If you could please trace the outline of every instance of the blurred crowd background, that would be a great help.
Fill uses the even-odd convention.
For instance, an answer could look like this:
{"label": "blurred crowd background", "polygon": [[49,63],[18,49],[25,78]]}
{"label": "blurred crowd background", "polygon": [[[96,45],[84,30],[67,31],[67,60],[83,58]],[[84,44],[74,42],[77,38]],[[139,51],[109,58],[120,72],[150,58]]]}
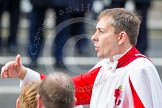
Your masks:
{"label": "blurred crowd background", "polygon": [[[47,37],[52,37],[51,40],[52,41],[50,47],[48,47],[50,52],[48,52],[54,60],[54,66],[60,68],[65,68],[64,59],[65,55],[71,51],[66,49],[73,47],[74,53],[78,56],[95,56],[93,50],[93,46],[90,40],[91,35],[95,32],[95,25],[97,18],[97,16],[102,10],[107,8],[124,7],[134,12],[138,12],[142,17],[142,22],[138,40],[137,47],[141,52],[143,54],[150,56],[152,56],[149,51],[150,47],[150,38],[156,35],[161,34],[162,24],[162,0],[100,0],[71,0],[67,1],[55,0],[0,0],[0,44],[1,52],[0,56],[13,56],[19,53],[20,54],[28,58],[28,65],[33,68],[37,67],[39,63],[38,61],[39,57],[49,55],[43,55],[43,51],[47,42]],[[72,42],[75,45],[70,46]]]}
{"label": "blurred crowd background", "polygon": [[[71,76],[85,72],[97,62],[96,56],[96,52],[94,51],[93,44],[90,40],[91,37],[95,31],[95,26],[97,22],[97,17],[100,12],[104,9],[109,8],[120,7],[124,7],[128,9],[133,12],[138,12],[142,16],[141,33],[140,31],[137,47],[142,53],[150,57],[157,67],[161,78],[162,78],[162,47],[161,43],[162,39],[162,0],[96,0],[0,0],[0,62],[0,66],[2,66],[7,62],[15,59],[16,54],[21,54],[22,58],[23,64],[46,74],[50,71],[50,67],[45,69],[44,69],[43,65],[49,65],[55,68],[56,71],[62,71],[67,72],[67,74]],[[15,101],[19,92],[19,87],[17,86],[19,82],[17,79],[6,79],[4,80],[0,79],[0,103],[1,107],[6,108],[10,108],[15,105]]]}

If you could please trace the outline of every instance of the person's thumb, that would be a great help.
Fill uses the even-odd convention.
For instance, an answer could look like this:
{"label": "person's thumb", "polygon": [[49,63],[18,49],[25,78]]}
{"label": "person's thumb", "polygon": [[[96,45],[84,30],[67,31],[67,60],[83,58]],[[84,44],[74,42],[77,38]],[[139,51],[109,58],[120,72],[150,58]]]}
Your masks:
{"label": "person's thumb", "polygon": [[21,56],[18,54],[16,57],[16,65],[20,66],[21,64]]}

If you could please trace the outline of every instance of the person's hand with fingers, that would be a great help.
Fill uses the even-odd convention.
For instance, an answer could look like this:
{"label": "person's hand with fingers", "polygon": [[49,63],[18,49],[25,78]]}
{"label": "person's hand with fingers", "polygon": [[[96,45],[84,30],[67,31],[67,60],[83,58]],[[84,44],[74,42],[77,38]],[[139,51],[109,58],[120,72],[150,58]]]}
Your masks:
{"label": "person's hand with fingers", "polygon": [[23,79],[25,72],[24,74],[24,70],[26,70],[26,68],[22,65],[21,61],[21,57],[22,56],[18,55],[17,54],[16,59],[17,60],[9,62],[5,64],[6,65],[2,67],[1,72],[1,78],[4,78],[2,79],[7,78],[13,78],[20,77],[18,78]]}

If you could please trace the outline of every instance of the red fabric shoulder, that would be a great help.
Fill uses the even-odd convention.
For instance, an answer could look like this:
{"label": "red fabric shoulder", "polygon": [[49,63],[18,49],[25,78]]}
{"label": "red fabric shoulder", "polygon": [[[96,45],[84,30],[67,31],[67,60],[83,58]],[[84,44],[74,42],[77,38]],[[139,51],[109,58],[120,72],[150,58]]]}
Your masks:
{"label": "red fabric shoulder", "polygon": [[73,81],[75,86],[75,96],[77,99],[76,105],[79,105],[90,104],[91,94],[92,94],[92,90],[94,83],[96,77],[101,67],[97,67],[99,68],[96,68],[92,70],[91,71],[84,74],[79,75],[72,78]]}
{"label": "red fabric shoulder", "polygon": [[129,51],[122,57],[118,60],[118,63],[117,68],[119,68],[123,67],[127,65],[134,60],[141,57],[146,58],[146,57],[139,52],[135,47],[133,47],[129,50],[131,51]]}

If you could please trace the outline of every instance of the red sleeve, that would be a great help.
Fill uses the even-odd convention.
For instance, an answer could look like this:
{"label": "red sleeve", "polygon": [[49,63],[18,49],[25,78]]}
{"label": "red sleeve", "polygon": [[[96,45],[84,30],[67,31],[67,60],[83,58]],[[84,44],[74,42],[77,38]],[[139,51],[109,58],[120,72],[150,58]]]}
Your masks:
{"label": "red sleeve", "polygon": [[131,81],[129,77],[129,81],[132,93],[134,101],[134,107],[137,108],[145,108],[143,104],[135,90]]}
{"label": "red sleeve", "polygon": [[92,91],[93,85],[96,77],[101,67],[97,67],[99,68],[96,68],[91,71],[84,74],[73,77],[72,79],[74,83],[75,87],[75,96],[77,99],[76,105],[81,105],[90,104],[90,102]]}

